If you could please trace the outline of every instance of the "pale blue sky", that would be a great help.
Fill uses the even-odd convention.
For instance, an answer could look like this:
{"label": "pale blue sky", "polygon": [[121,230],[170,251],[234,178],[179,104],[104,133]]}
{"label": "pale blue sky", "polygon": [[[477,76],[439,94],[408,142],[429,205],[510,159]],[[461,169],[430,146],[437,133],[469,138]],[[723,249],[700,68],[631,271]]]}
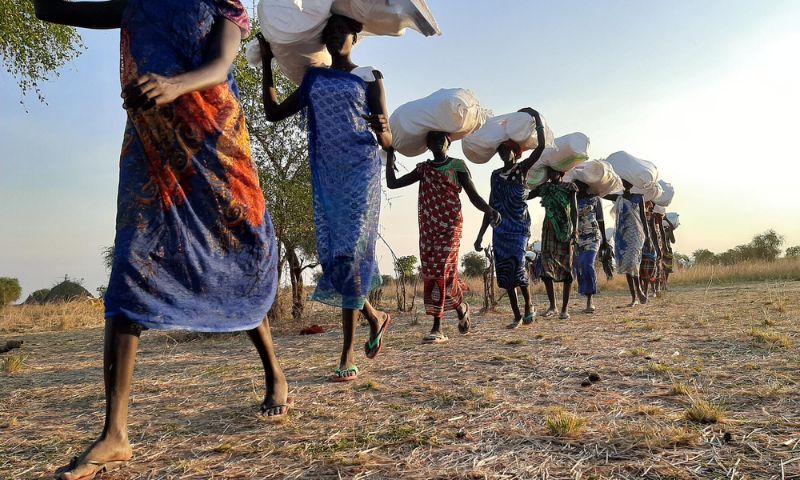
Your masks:
{"label": "pale blue sky", "polygon": [[[677,194],[672,209],[681,212],[683,226],[677,233],[679,251],[688,253],[702,247],[721,252],[772,226],[787,237],[787,245],[800,244],[800,200],[795,191],[800,169],[795,137],[800,107],[800,1],[704,0],[640,1],[428,0],[444,35],[426,39],[412,31],[402,38],[365,38],[353,53],[356,63],[375,66],[384,72],[390,109],[443,87],[471,88],[486,106],[499,115],[529,105],[543,112],[557,135],[580,130],[591,137],[593,158],[624,150],[657,163],[663,178],[674,184]],[[113,242],[118,158],[124,122],[118,83],[118,31],[81,31],[88,50],[63,71],[60,78],[43,86],[47,105],[28,97],[22,106],[14,80],[0,73],[0,268],[0,276],[20,277],[25,293],[51,285],[65,274],[82,279],[91,291],[108,280],[101,262],[100,249]],[[398,253],[417,254],[416,187],[390,192],[382,212],[382,232]],[[465,198],[465,225],[462,254],[470,250],[481,217]],[[471,168],[480,192],[488,196],[488,177],[499,161]],[[533,201],[534,238],[538,237],[543,212]],[[381,248],[381,267],[389,269],[388,253]],[[408,168],[425,157],[402,161]],[[460,156],[458,143],[452,153]]]}

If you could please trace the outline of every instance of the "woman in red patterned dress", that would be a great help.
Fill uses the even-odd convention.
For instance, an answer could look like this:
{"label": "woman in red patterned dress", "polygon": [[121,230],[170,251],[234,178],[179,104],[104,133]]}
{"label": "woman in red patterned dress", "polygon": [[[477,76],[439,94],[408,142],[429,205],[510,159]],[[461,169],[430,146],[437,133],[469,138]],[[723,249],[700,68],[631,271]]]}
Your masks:
{"label": "woman in red patterned dress", "polygon": [[433,316],[433,325],[430,333],[424,337],[424,343],[442,343],[448,340],[441,328],[441,321],[447,311],[456,310],[459,320],[459,331],[463,334],[468,333],[470,326],[469,306],[464,300],[465,285],[459,277],[458,261],[463,219],[459,195],[463,187],[474,206],[491,217],[493,226],[500,225],[500,214],[489,206],[476,191],[469,172],[463,160],[447,156],[450,139],[445,132],[428,132],[427,145],[435,159],[419,163],[414,170],[398,179],[395,175],[394,154],[390,154],[387,162],[386,177],[388,189],[396,189],[420,182],[418,199],[419,240],[424,286],[424,301],[427,314]]}

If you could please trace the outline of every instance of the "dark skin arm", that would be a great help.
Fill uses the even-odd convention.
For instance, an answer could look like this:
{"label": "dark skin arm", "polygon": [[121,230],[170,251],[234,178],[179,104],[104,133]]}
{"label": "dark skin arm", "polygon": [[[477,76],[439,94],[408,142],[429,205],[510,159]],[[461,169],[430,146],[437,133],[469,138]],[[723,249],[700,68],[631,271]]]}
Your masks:
{"label": "dark skin arm", "polygon": [[527,198],[529,201],[539,196],[539,188],[537,187],[530,191]]}
{"label": "dark skin arm", "polygon": [[608,245],[604,223],[604,214],[601,202],[602,201],[598,200],[595,205],[595,214],[601,234],[601,248],[607,247]]}
{"label": "dark skin arm", "polygon": [[381,72],[374,71],[376,81],[367,83],[367,98],[370,114],[364,117],[367,121],[375,134],[378,142],[381,147],[385,149],[391,148],[392,144],[392,135],[389,126],[387,116],[388,109],[386,104],[385,93]]}
{"label": "dark skin arm", "polygon": [[125,88],[122,95],[125,100],[125,107],[135,109],[140,107],[147,108],[168,104],[172,102],[180,96],[191,92],[205,90],[225,82],[235,58],[238,53],[241,40],[241,30],[234,22],[219,16],[213,26],[208,36],[207,48],[204,61],[198,68],[171,77],[167,77],[151,73],[143,75],[130,85]]}
{"label": "dark skin arm", "polygon": [[491,208],[482,198],[478,193],[473,183],[469,172],[464,172],[458,171],[457,176],[459,182],[473,205],[479,210],[492,216],[491,224],[494,228],[499,225],[501,220],[500,215],[497,211]]}
{"label": "dark skin arm", "polygon": [[77,27],[95,29],[112,29],[120,27],[123,11],[126,5],[126,0],[115,0],[91,2],[72,2],[61,0],[33,0],[36,16],[40,20],[52,23]]}
{"label": "dark skin arm", "polygon": [[487,229],[491,222],[491,218],[489,214],[485,213],[482,220],[481,226],[479,230],[477,238],[474,244],[475,251],[483,251],[482,242],[484,236]]}
{"label": "dark skin arm", "polygon": [[535,120],[537,127],[536,126],[537,138],[537,146],[531,153],[528,158],[527,158],[515,166],[518,170],[522,172],[523,176],[527,176],[528,171],[540,158],[545,148],[545,133],[544,126],[541,120],[540,114],[536,111],[530,108],[521,110],[530,114]]}
{"label": "dark skin arm", "polygon": [[577,237],[578,213],[577,196],[577,192],[573,191],[570,196],[570,217],[572,224],[572,237],[574,242],[577,242]]}
{"label": "dark skin arm", "polygon": [[643,227],[644,225],[645,243],[652,248],[652,243],[651,243],[649,223],[646,218],[644,202],[643,201],[639,203],[640,217]]}
{"label": "dark skin arm", "polygon": [[417,182],[421,180],[418,172],[416,169],[398,179],[396,176],[395,154],[393,149],[387,149],[386,177],[386,181],[388,189],[395,189],[405,187]]}

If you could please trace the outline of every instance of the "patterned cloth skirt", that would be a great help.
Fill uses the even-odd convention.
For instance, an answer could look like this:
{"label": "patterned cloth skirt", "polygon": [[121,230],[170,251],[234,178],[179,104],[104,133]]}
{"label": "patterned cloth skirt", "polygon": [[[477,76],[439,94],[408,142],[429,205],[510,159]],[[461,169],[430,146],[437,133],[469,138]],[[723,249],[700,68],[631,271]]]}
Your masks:
{"label": "patterned cloth skirt", "polygon": [[573,277],[572,272],[572,263],[573,251],[571,242],[563,242],[558,240],[555,231],[549,219],[545,218],[542,230],[542,250],[541,254],[542,262],[542,278],[549,278],[556,282],[572,281]]}

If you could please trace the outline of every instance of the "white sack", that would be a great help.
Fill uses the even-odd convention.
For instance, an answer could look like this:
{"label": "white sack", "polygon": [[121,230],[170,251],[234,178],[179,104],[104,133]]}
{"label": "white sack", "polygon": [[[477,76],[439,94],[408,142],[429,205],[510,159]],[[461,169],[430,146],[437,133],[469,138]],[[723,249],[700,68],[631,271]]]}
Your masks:
{"label": "white sack", "polygon": [[555,147],[545,149],[538,163],[549,166],[554,169],[563,172],[568,171],[588,159],[589,137],[582,133],[576,132],[554,139]]}
{"label": "white sack", "polygon": [[[679,214],[675,212],[668,212],[666,215],[666,219],[668,219],[674,226],[676,228],[680,225]],[[668,223],[665,221],[663,222],[664,226],[668,226]]]}
{"label": "white sack", "polygon": [[653,200],[655,204],[664,207],[668,207],[671,203],[674,197],[674,190],[673,186],[669,183],[662,180],[658,182],[662,189],[662,194],[657,197]]}
{"label": "white sack", "polygon": [[424,0],[334,0],[331,11],[338,14],[354,19],[362,23],[364,27],[362,34],[388,36],[402,36],[407,28],[413,29],[426,36],[440,35],[441,33],[434,17]]}
{"label": "white sack", "polygon": [[633,156],[624,151],[620,151],[612,154],[605,160],[611,164],[617,174],[624,180],[629,181],[633,186],[630,192],[645,195],[646,200],[649,195],[651,201],[660,194],[660,187],[657,182],[658,180],[658,171],[656,166],[650,162]]}
{"label": "white sack", "polygon": [[401,154],[411,157],[422,154],[427,150],[426,141],[427,134],[432,131],[440,131],[448,133],[452,141],[461,139],[480,128],[491,114],[490,110],[484,109],[471,91],[458,88],[441,89],[426,97],[406,103],[397,108],[390,116],[390,127],[393,138],[393,147]]}
{"label": "white sack", "polygon": [[[663,194],[663,188],[658,183],[654,183],[656,184],[649,185],[645,188],[641,189],[641,193],[646,203],[647,202],[654,202],[654,200]],[[634,187],[632,189],[632,193],[639,193]]]}
{"label": "white sack", "polygon": [[590,193],[603,197],[611,193],[619,191],[623,189],[622,181],[608,162],[601,160],[589,160],[578,165],[564,175],[564,182],[580,181],[586,184],[589,188]]}
{"label": "white sack", "polygon": [[[366,26],[361,35],[385,35],[398,36],[403,34],[406,28],[412,28],[427,36],[441,33],[425,0],[262,0],[258,4],[257,10],[262,33],[270,44],[277,63],[283,73],[296,84],[300,84],[307,69],[311,67],[329,66],[332,59],[319,38],[332,12],[341,14],[359,21]],[[245,57],[251,66],[261,66],[261,53],[257,38],[246,44]]]}
{"label": "white sack", "polygon": [[[462,149],[468,160],[478,164],[486,163],[493,157],[499,145],[509,140],[519,144],[523,151],[537,148],[538,138],[536,132],[536,123],[534,117],[524,112],[516,112],[489,118],[481,128],[463,139],[462,144]],[[540,116],[545,127],[545,146],[554,146],[553,134],[544,118]]]}
{"label": "white sack", "polygon": [[533,189],[539,186],[547,181],[547,171],[546,166],[541,163],[541,161],[537,161],[529,170],[526,180],[528,188]]}
{"label": "white sack", "polygon": [[659,214],[663,216],[666,215],[666,208],[660,205],[656,204],[653,208],[653,213],[655,213]]}

